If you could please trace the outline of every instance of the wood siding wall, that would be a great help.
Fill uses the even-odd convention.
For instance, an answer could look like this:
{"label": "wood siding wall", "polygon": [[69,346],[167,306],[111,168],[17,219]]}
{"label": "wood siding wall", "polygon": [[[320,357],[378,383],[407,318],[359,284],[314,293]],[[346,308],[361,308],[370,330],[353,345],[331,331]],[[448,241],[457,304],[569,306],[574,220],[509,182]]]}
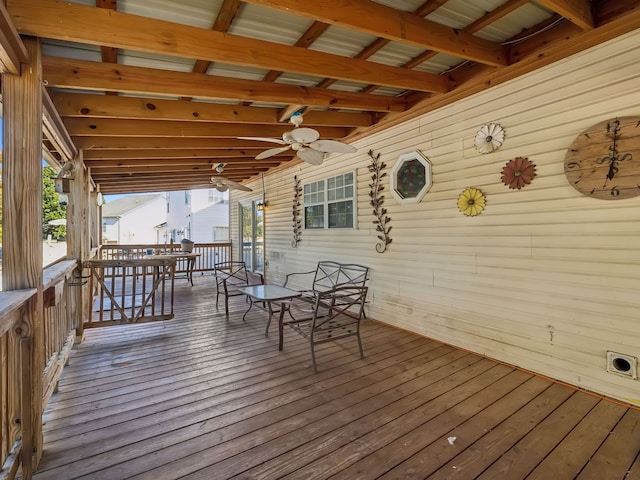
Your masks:
{"label": "wood siding wall", "polygon": [[[356,154],[330,157],[320,168],[303,164],[265,178],[269,209],[265,212],[266,272],[268,282],[281,282],[285,273],[310,269],[321,258],[361,263],[372,268],[368,316],[584,388],[640,405],[640,381],[605,372],[607,350],[640,357],[640,197],[625,200],[603,201],[582,196],[567,183],[562,165],[568,147],[581,132],[599,121],[640,113],[640,32],[634,32],[576,56],[358,142]],[[351,230],[303,231],[297,248],[291,248],[293,179],[296,174],[303,184],[351,170],[357,171],[358,228]],[[384,255],[375,252],[376,235],[369,195],[368,150],[381,154],[389,172],[400,154],[420,149],[433,164],[433,187],[419,204],[398,205],[385,185],[385,206],[391,219],[393,241]],[[538,168],[533,183],[520,191],[509,190],[499,179],[505,162],[518,156],[528,157]],[[497,122],[507,131],[503,147],[492,154],[480,155],[473,146],[474,135],[483,124]],[[478,187],[487,195],[487,207],[479,217],[466,217],[457,210],[457,196],[467,187]],[[238,244],[238,202],[243,195],[233,192],[231,208],[232,243]],[[256,181],[254,191],[262,190]]]}

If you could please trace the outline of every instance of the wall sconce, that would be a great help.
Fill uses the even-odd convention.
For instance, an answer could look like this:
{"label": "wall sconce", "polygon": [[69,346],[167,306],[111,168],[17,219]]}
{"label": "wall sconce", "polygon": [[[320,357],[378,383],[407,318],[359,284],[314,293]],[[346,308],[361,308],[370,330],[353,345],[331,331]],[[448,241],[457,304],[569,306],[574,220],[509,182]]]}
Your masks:
{"label": "wall sconce", "polygon": [[263,196],[262,201],[258,202],[257,204],[257,208],[259,211],[263,211],[267,208],[268,204],[266,197],[265,187],[264,180],[264,173],[262,173],[261,176],[262,180],[262,184]]}
{"label": "wall sconce", "polygon": [[56,193],[62,194],[63,193],[70,193],[71,189],[70,180],[72,180],[74,172],[74,167],[72,163],[65,163],[61,169],[57,176],[54,180],[54,186]]}

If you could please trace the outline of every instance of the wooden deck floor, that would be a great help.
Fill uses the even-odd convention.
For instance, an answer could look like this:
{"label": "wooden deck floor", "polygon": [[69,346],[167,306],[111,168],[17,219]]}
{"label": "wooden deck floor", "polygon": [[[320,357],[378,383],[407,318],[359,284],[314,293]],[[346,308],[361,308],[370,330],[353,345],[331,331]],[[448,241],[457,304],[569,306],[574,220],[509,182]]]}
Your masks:
{"label": "wooden deck floor", "polygon": [[[308,345],[292,331],[285,331],[285,351],[277,350],[277,328],[272,325],[270,338],[264,337],[265,312],[251,312],[245,323],[237,313],[226,321],[223,308],[216,310],[212,284],[207,277],[196,277],[194,287],[179,285],[175,320],[158,323],[88,330],[85,343],[76,346],[57,392],[51,400],[45,415],[45,453],[35,478],[39,480],[228,479],[378,479],[589,480],[640,479],[640,412],[457,349],[370,321],[365,321],[363,337],[365,360],[359,360],[354,340],[320,347],[318,374],[312,374]],[[232,311],[243,313],[245,304],[237,299]]]}

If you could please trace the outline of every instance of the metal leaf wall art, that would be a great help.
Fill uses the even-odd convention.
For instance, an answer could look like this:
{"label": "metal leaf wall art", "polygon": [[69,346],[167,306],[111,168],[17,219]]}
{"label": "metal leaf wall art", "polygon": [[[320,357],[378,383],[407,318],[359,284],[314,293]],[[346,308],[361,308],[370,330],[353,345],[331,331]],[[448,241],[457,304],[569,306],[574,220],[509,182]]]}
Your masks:
{"label": "metal leaf wall art", "polygon": [[370,204],[373,208],[373,215],[375,216],[374,225],[376,225],[377,237],[380,241],[375,246],[377,253],[384,253],[392,240],[389,235],[392,227],[388,225],[391,219],[387,214],[387,209],[383,207],[384,197],[381,192],[385,189],[382,180],[388,174],[382,171],[386,166],[385,162],[380,162],[380,154],[375,155],[371,149],[368,153],[371,158],[371,162],[368,168],[371,174],[370,193],[369,191],[370,200]]}
{"label": "metal leaf wall art", "polygon": [[300,241],[302,225],[300,214],[300,210],[302,191],[301,183],[297,176],[294,176],[294,187],[293,208],[292,212],[293,222],[293,239],[291,244],[294,249]]}

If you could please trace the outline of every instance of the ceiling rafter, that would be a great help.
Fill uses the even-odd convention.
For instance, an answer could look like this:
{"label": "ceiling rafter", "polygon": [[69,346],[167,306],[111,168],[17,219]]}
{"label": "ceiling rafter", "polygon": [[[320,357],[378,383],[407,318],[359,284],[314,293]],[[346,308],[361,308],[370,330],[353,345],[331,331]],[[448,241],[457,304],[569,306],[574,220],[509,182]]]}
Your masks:
{"label": "ceiling rafter", "polygon": [[[105,46],[100,46],[102,62],[109,63],[118,64],[118,49],[113,47]],[[96,0],[96,7],[101,8],[117,11],[117,0]],[[114,96],[118,95],[118,92],[114,91],[106,91],[104,94]]]}
{"label": "ceiling rafter", "polygon": [[368,83],[371,78],[376,78],[380,84],[391,87],[424,91],[444,92],[448,90],[447,79],[437,75],[358,60],[312,50],[227,34],[195,27],[92,7],[49,0],[8,0],[11,14],[20,33],[101,46],[105,45],[124,49],[224,62],[235,65],[254,66],[275,70],[284,70],[302,74],[336,78],[349,81]]}
{"label": "ceiling rafter", "polygon": [[[232,138],[252,136],[257,131],[253,125],[225,123],[223,124],[194,122],[190,123],[175,121],[99,119],[65,118],[64,122],[70,135],[77,136],[99,137],[104,136],[127,137],[160,137],[165,138],[169,137],[190,138]],[[331,138],[343,138],[349,133],[349,129],[341,127],[318,127],[321,136]],[[280,137],[284,131],[291,129],[287,126],[269,125],[261,125],[260,130],[264,136]]]}
{"label": "ceiling rafter", "polygon": [[324,107],[376,111],[401,111],[405,109],[405,103],[402,98],[346,92],[313,87],[300,87],[289,85],[240,79],[235,79],[133,66],[103,64],[98,62],[44,56],[43,61],[43,76],[50,87],[104,91],[115,85],[120,92],[154,95],[189,96],[184,94],[188,92],[200,98],[234,100],[250,99],[257,102],[270,102],[290,104],[292,99],[297,99],[296,103]]}
{"label": "ceiling rafter", "polygon": [[[252,158],[264,149],[258,145],[253,149],[225,151],[223,150],[212,150],[172,149],[168,150],[162,149],[144,149],[112,150],[89,150],[85,152],[83,157],[85,161],[103,159],[121,159],[125,160],[136,159],[160,159],[164,158],[171,159],[190,159],[231,158]],[[288,151],[281,154],[285,158],[293,156],[296,152]]]}
{"label": "ceiling rafter", "polygon": [[0,2],[0,73],[20,74],[21,68],[21,63],[28,63],[28,53],[18,34],[18,32],[8,11],[3,2]]}
{"label": "ceiling rafter", "polygon": [[590,30],[596,27],[591,9],[593,4],[588,0],[538,0],[539,2],[560,15],[566,18],[579,27],[584,30]]}
{"label": "ceiling rafter", "polygon": [[[406,111],[390,114],[381,119],[375,126],[366,129],[366,134],[369,135],[402,122],[418,115],[430,112],[464,98],[525,74],[606,41],[640,28],[640,9],[625,9],[622,5],[633,3],[628,0],[619,0],[616,11],[607,18],[608,22],[592,31],[585,31],[569,22],[560,22],[551,30],[547,30],[543,34],[529,37],[517,45],[517,49],[513,49],[511,55],[518,60],[507,67],[498,69],[476,64],[468,64],[457,70],[452,77],[456,86],[449,93],[425,98],[421,95],[414,99],[406,97],[409,107]],[[348,137],[352,140],[362,137],[363,130],[357,129]],[[550,19],[546,23],[558,23]]]}
{"label": "ceiling rafter", "polygon": [[500,45],[447,27],[412,14],[366,0],[336,0],[320,2],[301,2],[297,0],[244,0],[249,3],[280,10],[292,14],[296,14],[346,28],[374,35],[394,41],[437,51],[484,64],[496,66],[503,66],[507,64],[507,56],[504,48]]}
{"label": "ceiling rafter", "polygon": [[188,148],[195,151],[216,149],[217,150],[234,151],[238,149],[262,149],[263,144],[254,141],[242,139],[216,138],[189,138],[169,137],[165,138],[151,137],[72,137],[77,147],[86,151],[115,150],[156,149],[160,151],[167,150]]}
{"label": "ceiling rafter", "polygon": [[[128,97],[109,98],[98,95],[62,92],[58,92],[53,99],[57,109],[62,117],[137,119],[156,119],[182,121],[223,123],[232,122],[259,124],[279,124],[279,109],[270,107],[254,108],[244,106],[215,104],[211,103]],[[364,127],[374,124],[371,113],[326,111],[310,111],[305,117],[305,125],[327,126]]]}
{"label": "ceiling rafter", "polygon": [[[174,167],[179,168],[195,166],[207,167],[210,168],[220,163],[225,163],[239,170],[251,170],[256,164],[254,157],[244,157],[242,158],[224,158],[182,159],[178,161],[174,159],[138,159],[124,162],[117,160],[103,160],[87,159],[86,164],[93,169],[106,168],[136,167],[147,168]],[[270,158],[260,162],[260,167],[271,168],[285,162],[289,161],[291,157],[281,157],[279,156]]]}
{"label": "ceiling rafter", "polygon": [[[211,30],[222,32],[226,32],[229,28],[241,4],[240,0],[224,0]],[[206,73],[212,64],[212,62],[208,60],[203,60],[197,59],[194,64],[192,71],[194,73]],[[192,97],[183,97],[182,100],[190,100]]]}
{"label": "ceiling rafter", "polygon": [[[300,46],[309,47],[329,25],[325,23],[316,21],[301,38],[305,39],[304,43],[299,40]],[[373,55],[390,42],[390,40],[385,38],[377,38],[357,54],[354,58],[365,60]],[[436,1],[430,0],[426,0],[423,4],[416,9],[412,14],[424,17],[433,12],[447,1],[441,0]],[[280,119],[283,120],[288,118],[297,111],[307,112],[307,106],[299,105],[290,105],[281,112]],[[336,79],[326,78],[317,85],[321,88],[326,88],[335,83]],[[370,85],[362,89],[362,93],[370,93],[376,89],[378,85]]]}
{"label": "ceiling rafter", "polygon": [[[80,149],[96,185],[104,194],[211,187],[212,166],[226,164],[225,175],[243,183],[270,169],[275,172],[301,162],[292,149],[260,161],[254,156],[273,147],[273,142],[239,139],[244,136],[277,139],[294,128],[287,120],[298,109],[304,112],[304,127],[317,129],[321,136],[352,143],[374,133],[459,100],[640,27],[640,0],[500,0],[492,12],[481,13],[465,1],[424,0],[410,12],[400,10],[387,0],[319,0],[313,3],[288,0],[201,0],[197,9],[189,2],[160,2],[149,19],[144,7],[132,15],[130,0],[94,0],[95,6],[85,0],[5,0],[17,31],[39,33],[43,45],[59,57],[44,56],[42,74],[54,102],[48,101],[61,134],[43,141],[44,157],[58,161],[71,155],[59,139],[67,134],[69,143]],[[201,7],[209,4],[208,19],[203,27]],[[499,52],[500,61],[476,58]],[[255,27],[260,21],[269,22],[264,31]],[[451,28],[467,18],[462,29]],[[375,36],[368,41],[362,32]],[[501,39],[488,42],[480,37]],[[531,16],[539,23],[531,26]]]}

